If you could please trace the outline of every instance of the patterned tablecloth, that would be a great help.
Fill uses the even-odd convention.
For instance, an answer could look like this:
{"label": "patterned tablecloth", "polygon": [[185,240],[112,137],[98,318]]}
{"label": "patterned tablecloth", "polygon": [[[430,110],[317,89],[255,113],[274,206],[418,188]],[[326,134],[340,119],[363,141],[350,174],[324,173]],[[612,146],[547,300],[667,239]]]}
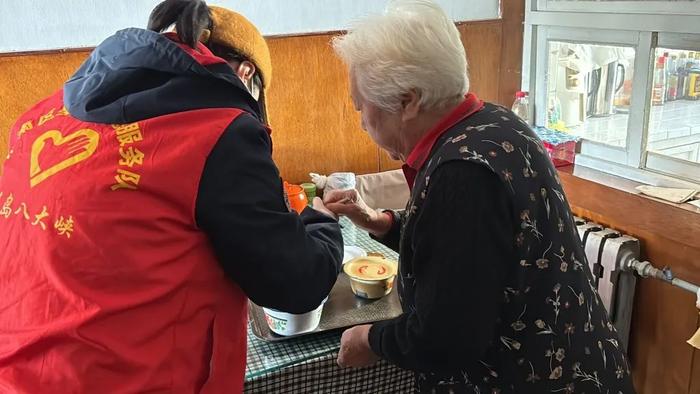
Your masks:
{"label": "patterned tablecloth", "polygon": [[[336,363],[341,333],[338,331],[315,334],[279,342],[266,342],[255,337],[249,327],[248,332],[248,350],[245,389],[246,393],[397,393],[412,392],[414,383],[413,374],[382,361],[372,367],[357,369],[340,369]],[[366,232],[357,229],[346,220],[341,219],[345,244],[359,246],[369,252],[379,252],[392,259],[399,258],[396,253],[371,239]]]}

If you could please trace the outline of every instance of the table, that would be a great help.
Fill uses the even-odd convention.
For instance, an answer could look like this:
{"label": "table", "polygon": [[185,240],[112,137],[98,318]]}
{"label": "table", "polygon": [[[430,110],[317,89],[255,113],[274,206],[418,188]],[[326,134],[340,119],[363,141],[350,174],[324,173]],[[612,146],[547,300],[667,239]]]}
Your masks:
{"label": "table", "polygon": [[[413,373],[396,367],[383,360],[371,367],[356,369],[342,369],[337,366],[336,361],[342,331],[325,332],[274,343],[260,340],[248,328],[248,352],[244,392],[249,393],[398,393],[413,392],[414,382]],[[345,244],[357,246],[372,252],[379,252],[392,259],[398,259],[397,253],[371,239],[367,233],[354,227],[346,218],[340,218]]]}

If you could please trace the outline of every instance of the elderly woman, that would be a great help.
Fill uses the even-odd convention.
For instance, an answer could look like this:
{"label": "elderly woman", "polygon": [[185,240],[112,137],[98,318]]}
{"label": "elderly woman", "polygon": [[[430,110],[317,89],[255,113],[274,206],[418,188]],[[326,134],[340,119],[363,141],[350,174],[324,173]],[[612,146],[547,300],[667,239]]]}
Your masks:
{"label": "elderly woman", "polygon": [[412,196],[404,212],[378,212],[366,206],[354,191],[333,192],[324,197],[327,208],[348,218],[400,253],[398,289],[405,313],[394,319],[350,329],[343,334],[338,363],[345,367],[363,367],[383,358],[403,368],[415,371],[417,388],[421,392],[514,393],[633,393],[628,360],[591,281],[591,273],[557,174],[538,139],[528,125],[504,107],[480,101],[470,90],[465,52],[455,25],[436,4],[426,0],[393,1],[384,14],[361,21],[346,35],[335,40],[334,49],[350,69],[352,99],[370,136],[395,158],[401,159]]}

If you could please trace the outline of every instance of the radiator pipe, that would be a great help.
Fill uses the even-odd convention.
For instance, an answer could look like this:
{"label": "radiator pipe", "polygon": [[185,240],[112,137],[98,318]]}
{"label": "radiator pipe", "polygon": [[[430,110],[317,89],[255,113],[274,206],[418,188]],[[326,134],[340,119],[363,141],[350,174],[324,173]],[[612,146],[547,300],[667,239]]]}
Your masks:
{"label": "radiator pipe", "polygon": [[671,284],[694,294],[698,294],[700,290],[700,286],[691,283],[675,277],[671,269],[667,267],[661,269],[655,268],[649,261],[640,261],[635,258],[628,258],[622,265],[622,271],[634,271],[643,278],[656,278]]}

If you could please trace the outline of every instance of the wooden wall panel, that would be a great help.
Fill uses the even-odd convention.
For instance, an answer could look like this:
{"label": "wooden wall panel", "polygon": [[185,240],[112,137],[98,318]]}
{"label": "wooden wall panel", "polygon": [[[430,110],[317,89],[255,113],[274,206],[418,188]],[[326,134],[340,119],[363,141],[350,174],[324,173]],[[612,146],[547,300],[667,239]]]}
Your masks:
{"label": "wooden wall panel", "polygon": [[[274,156],[284,178],[294,182],[307,180],[309,172],[353,171],[359,174],[401,167],[400,163],[391,161],[360,128],[358,115],[351,104],[345,67],[335,56],[329,43],[333,33],[301,36],[269,38],[269,43],[272,55],[274,78],[268,100],[275,148]],[[517,10],[524,7],[524,0],[509,0],[503,9],[504,20],[462,23],[458,25],[469,58],[472,90],[485,100],[509,105],[513,99],[501,100],[503,88],[520,84],[520,73],[511,70],[520,67],[521,49],[515,42],[522,41],[522,34],[517,32],[523,21]],[[35,102],[56,90],[87,56],[87,50],[78,52],[7,55],[0,56],[0,165],[4,159],[7,148],[7,134],[10,126],[20,114]],[[504,71],[502,63],[508,66]]]}
{"label": "wooden wall panel", "polygon": [[504,105],[511,105],[515,98],[515,93],[521,89],[522,81],[522,62],[524,26],[525,2],[521,1],[509,1],[507,0],[502,2],[503,27],[501,52],[499,102]]}
{"label": "wooden wall panel", "polygon": [[478,95],[481,99],[491,102],[499,102],[500,77],[502,34],[502,21],[489,21],[472,24],[463,24],[458,27],[462,36],[462,41],[466,51],[469,66],[470,90]]}
{"label": "wooden wall panel", "polygon": [[[700,221],[697,213],[579,178],[562,172],[561,176],[566,193],[574,212],[578,215],[641,239],[643,256],[658,267],[669,266],[678,277],[700,284]],[[697,329],[698,317],[693,294],[652,279],[640,279],[636,292],[629,352],[632,360],[635,385],[640,394],[675,393],[687,393],[691,384],[700,385],[700,375],[697,368],[693,366],[693,358],[698,358],[697,352],[685,342]]]}
{"label": "wooden wall panel", "polygon": [[325,35],[273,38],[269,40],[273,66],[273,83],[271,87],[269,100],[270,120],[273,130],[274,156],[284,178],[295,182],[308,180],[308,172],[328,173],[339,171],[353,171],[357,173],[377,172],[378,168],[378,149],[366,133],[361,130],[359,114],[355,111],[350,97],[348,76],[345,67],[335,55],[330,45],[332,34]]}
{"label": "wooden wall panel", "polygon": [[78,51],[74,52],[24,55],[20,56],[0,56],[0,166],[6,157],[9,130],[19,116],[39,100],[51,94],[61,87],[64,82],[82,63],[88,55],[90,51]]}

